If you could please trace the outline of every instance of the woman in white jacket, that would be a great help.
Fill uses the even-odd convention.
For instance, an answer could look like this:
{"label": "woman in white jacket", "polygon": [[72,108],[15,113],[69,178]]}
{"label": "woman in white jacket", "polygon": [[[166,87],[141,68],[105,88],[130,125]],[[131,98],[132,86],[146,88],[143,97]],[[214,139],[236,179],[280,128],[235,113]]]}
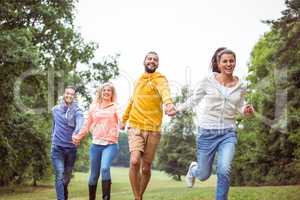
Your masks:
{"label": "woman in white jacket", "polygon": [[236,64],[236,56],[234,52],[225,48],[218,48],[214,54],[211,62],[212,74],[200,81],[192,97],[188,99],[185,103],[178,106],[177,111],[181,111],[187,108],[197,106],[202,100],[204,104],[197,111],[198,121],[197,148],[197,162],[192,162],[189,167],[186,177],[186,182],[189,187],[193,187],[196,178],[202,181],[208,179],[211,174],[212,166],[216,152],[218,157],[217,162],[217,177],[216,200],[227,200],[230,183],[230,170],[235,150],[235,146],[237,142],[236,133],[236,123],[235,116],[239,113],[245,116],[251,116],[254,111],[253,107],[244,103],[244,97],[246,89],[237,76],[233,76],[233,72]]}

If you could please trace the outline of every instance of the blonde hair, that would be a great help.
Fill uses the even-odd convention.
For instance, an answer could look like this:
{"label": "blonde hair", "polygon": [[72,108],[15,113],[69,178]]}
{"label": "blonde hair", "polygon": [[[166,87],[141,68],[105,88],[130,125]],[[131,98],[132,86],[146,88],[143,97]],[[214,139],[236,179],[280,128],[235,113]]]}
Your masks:
{"label": "blonde hair", "polygon": [[94,102],[95,103],[101,103],[102,101],[102,94],[104,87],[108,87],[107,86],[111,88],[112,92],[112,97],[111,101],[114,102],[116,102],[117,98],[117,96],[116,91],[114,86],[111,82],[107,82],[97,88],[96,95]]}

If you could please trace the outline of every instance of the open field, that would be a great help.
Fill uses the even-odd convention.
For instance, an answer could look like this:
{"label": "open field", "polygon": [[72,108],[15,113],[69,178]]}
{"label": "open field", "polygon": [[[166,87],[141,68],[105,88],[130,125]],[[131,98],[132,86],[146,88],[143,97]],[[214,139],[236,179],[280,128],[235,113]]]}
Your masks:
{"label": "open field", "polygon": [[[195,188],[191,189],[185,187],[184,181],[180,182],[175,181],[163,173],[158,171],[153,171],[151,181],[143,200],[214,200],[216,177],[212,176],[208,181],[202,183],[198,181],[196,183]],[[300,186],[287,186],[273,187],[231,187],[229,198],[231,200],[300,200]],[[12,187],[0,188],[0,200],[55,200],[55,193],[52,180],[51,182],[47,182],[37,187],[24,186],[20,187]],[[111,199],[116,200],[128,200],[133,199],[128,178],[128,168],[113,168],[112,171],[113,182]],[[88,200],[88,190],[87,186],[88,174],[82,173],[76,173],[70,184],[70,200]],[[101,191],[99,185],[98,190],[98,199],[100,199]]]}

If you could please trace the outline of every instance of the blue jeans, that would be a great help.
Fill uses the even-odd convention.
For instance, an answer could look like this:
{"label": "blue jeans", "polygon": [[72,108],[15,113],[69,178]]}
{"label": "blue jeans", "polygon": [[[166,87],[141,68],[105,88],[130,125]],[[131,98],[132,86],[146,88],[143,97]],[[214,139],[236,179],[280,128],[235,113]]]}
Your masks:
{"label": "blue jeans", "polygon": [[192,171],[192,175],[202,181],[203,181],[209,178],[211,174],[213,162],[217,152],[217,181],[216,196],[216,200],[227,200],[228,193],[230,185],[230,177],[231,165],[234,155],[236,142],[237,144],[236,130],[232,128],[224,129],[220,130],[216,129],[207,129],[199,128],[197,139],[197,163],[198,165],[191,169]]}
{"label": "blue jeans", "polygon": [[113,160],[116,156],[118,152],[118,144],[102,145],[100,145],[92,144],[90,148],[90,165],[91,165],[89,181],[89,185],[97,185],[98,180],[101,172],[102,180],[111,180],[110,170],[111,164]]}
{"label": "blue jeans", "polygon": [[52,163],[55,173],[55,185],[57,200],[64,200],[65,198],[65,192],[66,192],[64,188],[67,188],[71,178],[72,172],[75,162],[77,149],[75,148],[70,148],[53,145],[51,151],[51,155]]}

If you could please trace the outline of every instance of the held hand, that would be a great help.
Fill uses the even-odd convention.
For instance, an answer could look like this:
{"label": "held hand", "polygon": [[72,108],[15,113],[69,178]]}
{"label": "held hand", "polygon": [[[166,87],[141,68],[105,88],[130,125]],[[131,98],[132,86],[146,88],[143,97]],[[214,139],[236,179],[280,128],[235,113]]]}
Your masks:
{"label": "held hand", "polygon": [[167,115],[171,117],[175,116],[177,112],[175,108],[173,109],[171,109],[168,113]]}
{"label": "held hand", "polygon": [[122,124],[120,126],[120,130],[125,130],[126,125]]}
{"label": "held hand", "polygon": [[254,111],[254,109],[252,105],[248,104],[244,107],[244,108],[243,112],[246,117],[251,117],[253,115]]}
{"label": "held hand", "polygon": [[175,107],[174,104],[170,104],[172,103],[168,104],[165,106],[165,114],[171,117],[176,115],[176,111],[177,112]]}
{"label": "held hand", "polygon": [[77,135],[73,135],[72,138],[72,143],[76,145],[77,147],[80,143],[80,139],[77,137],[75,136]]}

